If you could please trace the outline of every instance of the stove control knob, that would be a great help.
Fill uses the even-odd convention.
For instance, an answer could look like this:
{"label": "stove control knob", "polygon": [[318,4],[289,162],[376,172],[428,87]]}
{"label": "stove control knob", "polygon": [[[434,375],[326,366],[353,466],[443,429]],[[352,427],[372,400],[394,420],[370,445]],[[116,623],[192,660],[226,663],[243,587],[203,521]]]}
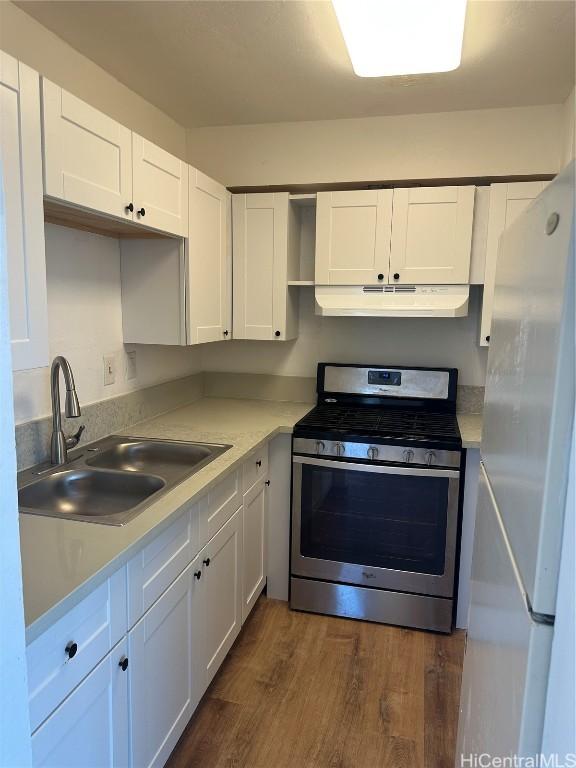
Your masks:
{"label": "stove control knob", "polygon": [[405,463],[410,463],[412,460],[414,456],[414,451],[411,449],[405,449],[403,453],[403,458]]}
{"label": "stove control knob", "polygon": [[368,459],[372,460],[372,461],[376,460],[378,456],[379,450],[377,447],[372,446],[368,448],[367,453]]}
{"label": "stove control knob", "polygon": [[342,456],[345,452],[345,445],[340,442],[336,442],[334,446],[336,454],[338,457]]}
{"label": "stove control knob", "polygon": [[324,451],[325,447],[325,443],[322,441],[316,441],[316,451],[317,455],[322,454]]}
{"label": "stove control knob", "polygon": [[435,452],[430,450],[425,453],[425,457],[426,463],[429,467],[430,466],[435,462],[436,456]]}

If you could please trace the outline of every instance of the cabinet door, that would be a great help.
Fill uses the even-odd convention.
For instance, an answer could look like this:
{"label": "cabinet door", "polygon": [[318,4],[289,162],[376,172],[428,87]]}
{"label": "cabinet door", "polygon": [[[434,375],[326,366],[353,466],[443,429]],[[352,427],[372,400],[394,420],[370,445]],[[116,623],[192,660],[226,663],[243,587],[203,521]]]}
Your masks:
{"label": "cabinet door", "polygon": [[522,182],[503,184],[495,184],[491,186],[487,238],[484,284],[480,334],[480,346],[489,346],[491,328],[498,248],[501,235],[512,223],[544,189],[548,182],[535,181],[537,182]]}
{"label": "cabinet door", "polygon": [[391,190],[357,190],[334,192],[319,192],[317,196],[316,231],[316,252],[315,283],[325,285],[358,285],[381,284],[388,279],[393,194]]}
{"label": "cabinet door", "polygon": [[289,193],[256,193],[247,195],[241,194],[233,196],[233,289],[234,337],[242,339],[268,340],[293,338],[296,334],[296,327],[293,319],[294,309],[288,289],[288,258],[293,255],[288,233],[289,211]]}
{"label": "cabinet door", "polygon": [[132,136],[131,131],[48,80],[42,80],[43,105],[44,181],[44,192],[48,196],[107,214],[127,219],[134,217],[127,207],[132,201]]}
{"label": "cabinet door", "polygon": [[46,286],[40,116],[39,78],[37,73],[0,51],[0,185],[3,181],[5,215],[4,219],[6,243],[12,355],[13,370],[29,369],[48,365],[47,297]]}
{"label": "cabinet door", "polygon": [[267,487],[264,480],[253,486],[244,496],[243,505],[243,550],[242,554],[243,568],[243,589],[242,622],[246,619],[266,584],[267,562]]}
{"label": "cabinet door", "polygon": [[147,768],[164,764],[185,727],[198,701],[200,689],[196,661],[202,662],[203,657],[201,649],[195,646],[196,635],[193,629],[201,626],[203,613],[200,604],[202,598],[200,581],[194,574],[200,572],[196,559],[173,583],[129,633],[131,725],[131,752],[133,768]]}
{"label": "cabinet door", "polygon": [[242,622],[242,509],[240,508],[227,523],[210,541],[200,555],[203,567],[205,610],[205,629],[204,682],[206,686],[210,683],[230,649],[240,630]]}
{"label": "cabinet door", "polygon": [[189,343],[194,344],[230,339],[232,335],[232,295],[231,291],[232,273],[230,214],[230,195],[224,187],[190,166],[189,206],[188,273],[187,299],[188,303]]}
{"label": "cabinet door", "polygon": [[119,666],[120,662],[126,655],[126,641],[124,638],[35,732],[32,737],[33,767],[40,768],[124,768],[129,764],[128,707],[128,671]]}
{"label": "cabinet door", "polygon": [[474,186],[394,189],[392,233],[390,264],[390,284],[463,284],[469,282],[472,229],[475,190]]}
{"label": "cabinet door", "polygon": [[179,236],[188,236],[188,168],[187,164],[139,135],[132,133],[134,220],[153,228]]}

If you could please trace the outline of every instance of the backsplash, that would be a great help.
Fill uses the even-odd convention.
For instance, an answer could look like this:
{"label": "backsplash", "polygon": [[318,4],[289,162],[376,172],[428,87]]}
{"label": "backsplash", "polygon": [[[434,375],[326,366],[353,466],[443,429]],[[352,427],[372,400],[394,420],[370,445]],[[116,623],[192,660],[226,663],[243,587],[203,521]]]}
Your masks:
{"label": "backsplash", "polygon": [[[214,372],[204,372],[149,387],[83,406],[80,419],[63,419],[63,430],[67,433],[74,433],[80,424],[87,426],[81,443],[88,443],[165,412],[184,406],[204,396],[209,397],[315,403],[316,378],[306,377]],[[17,462],[19,470],[48,460],[52,421],[51,416],[16,425]],[[478,386],[458,385],[457,411],[461,413],[476,414],[482,413],[484,388]]]}
{"label": "backsplash", "polygon": [[[82,407],[82,413],[80,419],[62,419],[65,434],[76,432],[81,423],[87,427],[80,443],[88,443],[164,412],[186,405],[200,398],[203,393],[203,374],[194,374],[190,376],[127,393]],[[49,416],[17,425],[15,430],[18,470],[49,460],[49,450],[53,419]]]}

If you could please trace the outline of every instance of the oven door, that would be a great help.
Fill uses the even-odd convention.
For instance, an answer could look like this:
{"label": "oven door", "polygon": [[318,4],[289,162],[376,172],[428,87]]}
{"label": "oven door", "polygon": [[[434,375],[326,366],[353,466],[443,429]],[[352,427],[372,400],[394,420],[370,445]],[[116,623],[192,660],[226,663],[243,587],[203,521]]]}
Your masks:
{"label": "oven door", "polygon": [[293,455],[292,539],[291,570],[293,575],[343,583],[447,597],[453,597],[459,497],[459,470],[387,465],[373,465]]}

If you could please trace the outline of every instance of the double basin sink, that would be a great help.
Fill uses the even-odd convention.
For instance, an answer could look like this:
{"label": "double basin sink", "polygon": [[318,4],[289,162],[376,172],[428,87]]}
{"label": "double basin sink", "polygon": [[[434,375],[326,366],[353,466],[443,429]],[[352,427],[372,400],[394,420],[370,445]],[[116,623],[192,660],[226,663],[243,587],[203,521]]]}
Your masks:
{"label": "double basin sink", "polygon": [[227,445],[129,437],[114,435],[69,453],[69,462],[60,466],[42,465],[20,472],[17,481],[20,512],[113,525],[123,525],[136,516],[160,496],[207,465],[231,447]]}

